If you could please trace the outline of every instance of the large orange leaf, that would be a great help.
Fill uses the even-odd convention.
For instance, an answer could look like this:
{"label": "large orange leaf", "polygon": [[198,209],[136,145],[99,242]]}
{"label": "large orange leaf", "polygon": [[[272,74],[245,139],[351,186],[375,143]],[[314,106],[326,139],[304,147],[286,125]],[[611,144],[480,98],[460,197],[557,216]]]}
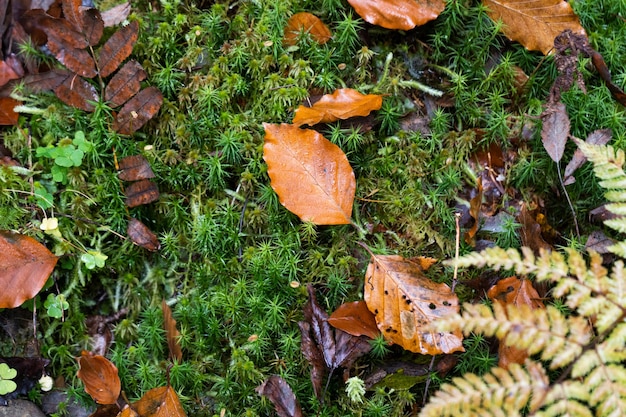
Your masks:
{"label": "large orange leaf", "polygon": [[134,410],[142,417],[180,417],[187,416],[176,393],[172,387],[168,385],[169,386],[160,387],[152,389],[145,393],[141,399],[133,404]]}
{"label": "large orange leaf", "polygon": [[301,33],[309,33],[314,40],[320,44],[324,44],[331,39],[331,33],[327,26],[317,17],[311,13],[303,12],[294,14],[290,17],[284,30],[285,35],[283,41],[284,45],[295,45]]}
{"label": "large orange leaf", "polygon": [[79,369],[76,376],[81,380],[85,386],[85,390],[98,404],[116,404],[121,391],[121,384],[116,366],[106,358],[100,355],[95,355],[91,352],[83,351],[81,357],[77,358]]}
{"label": "large orange leaf", "polygon": [[440,13],[444,10],[445,6],[444,0],[348,0],[357,13],[366,21],[372,24],[380,26],[388,29],[409,30],[426,23],[437,18]]}
{"label": "large orange leaf", "polygon": [[0,308],[13,308],[19,306],[25,301],[34,297],[42,288],[55,267],[58,258],[54,255],[43,245],[30,237],[5,231],[0,231]]}
{"label": "large orange leaf", "polygon": [[501,20],[503,24],[502,31],[509,39],[519,42],[529,50],[536,50],[548,54],[553,47],[555,37],[566,29],[570,29],[575,33],[585,35],[585,31],[571,7],[566,1],[560,0],[483,0],[483,4],[488,7],[488,15],[495,21]]}
{"label": "large orange leaf", "polygon": [[331,94],[325,95],[310,107],[301,106],[297,109],[292,123],[299,126],[304,124],[313,125],[320,123],[328,123],[357,116],[367,116],[371,111],[380,109],[382,105],[382,95],[364,95],[353,89],[346,88],[337,90]]}
{"label": "large orange leaf", "polygon": [[372,255],[365,277],[364,297],[370,311],[375,314],[378,327],[385,338],[413,352],[431,355],[464,351],[461,332],[447,333],[432,331],[429,327],[433,320],[459,312],[458,298],[446,284],[433,282],[423,275],[421,268],[415,263],[396,255]]}
{"label": "large orange leaf", "polygon": [[329,141],[316,131],[301,129],[294,125],[284,124],[279,125],[265,123],[264,159],[267,164],[272,187],[278,195],[281,203],[289,210],[299,216],[302,220],[322,225],[347,224],[351,222],[352,207],[356,186],[355,176],[346,156],[340,148]]}

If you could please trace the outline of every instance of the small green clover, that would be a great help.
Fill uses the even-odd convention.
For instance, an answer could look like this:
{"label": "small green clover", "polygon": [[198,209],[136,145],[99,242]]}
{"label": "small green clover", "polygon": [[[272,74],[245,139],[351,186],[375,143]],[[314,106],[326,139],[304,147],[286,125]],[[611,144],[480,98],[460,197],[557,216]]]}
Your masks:
{"label": "small green clover", "polygon": [[54,206],[53,199],[53,195],[39,182],[34,182],[34,195],[37,205],[44,210],[48,209]]}
{"label": "small green clover", "polygon": [[91,250],[81,256],[81,260],[87,268],[91,270],[96,268],[96,267],[100,268],[104,267],[105,261],[109,257],[98,251]]}
{"label": "small green clover", "polygon": [[65,296],[61,294],[55,296],[54,294],[49,294],[45,302],[44,301],[44,306],[47,310],[49,316],[57,319],[63,317],[63,312],[69,308],[69,305],[65,298]]}
{"label": "small green clover", "polygon": [[17,376],[17,372],[15,369],[11,368],[5,363],[0,363],[0,395],[5,395],[14,391],[17,389],[17,384],[11,380]]}

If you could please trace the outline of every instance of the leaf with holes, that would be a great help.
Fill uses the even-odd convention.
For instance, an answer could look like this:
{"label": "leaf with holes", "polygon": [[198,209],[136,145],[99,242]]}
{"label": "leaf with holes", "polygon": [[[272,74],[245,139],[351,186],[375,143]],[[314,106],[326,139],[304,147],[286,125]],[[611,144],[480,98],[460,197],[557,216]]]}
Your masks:
{"label": "leaf with holes", "polygon": [[567,1],[561,0],[483,0],[483,4],[487,7],[487,13],[493,21],[503,21],[502,32],[510,39],[518,42],[528,49],[540,51],[546,55],[552,50],[556,36],[565,30],[569,28],[572,32],[585,35],[585,31],[581,25],[578,18]]}
{"label": "leaf with holes", "polygon": [[433,320],[459,312],[458,298],[446,284],[434,282],[425,277],[420,267],[415,263],[396,255],[373,255],[368,266],[365,278],[364,298],[370,311],[375,314],[377,324],[385,339],[398,344],[404,348],[413,352],[430,355],[463,351],[461,332],[445,333],[431,330],[429,326]]}
{"label": "leaf with holes", "polygon": [[303,12],[294,14],[290,17],[284,30],[285,35],[283,41],[284,45],[294,45],[296,44],[301,33],[309,33],[314,40],[320,44],[324,44],[331,39],[331,33],[327,26],[317,17],[311,13]]}
{"label": "leaf with holes", "polygon": [[332,94],[324,95],[320,100],[314,103],[311,107],[301,106],[296,110],[293,122],[294,125],[300,126],[304,124],[313,125],[320,123],[329,123],[338,120],[343,120],[357,116],[367,116],[372,111],[381,109],[382,103],[382,96],[372,94],[364,95],[353,89],[346,88],[337,90]]}
{"label": "leaf with holes", "polygon": [[389,29],[404,30],[409,30],[426,23],[437,18],[446,6],[444,0],[348,0],[349,3],[362,18],[369,23]]}
{"label": "leaf with holes", "polygon": [[141,399],[133,404],[133,408],[140,417],[182,417],[187,416],[176,393],[170,385],[152,389],[145,393]]}
{"label": "leaf with holes", "polygon": [[139,25],[137,21],[134,21],[115,32],[101,48],[98,59],[98,65],[101,77],[106,77],[114,72],[119,66],[132,52],[133,47],[137,40]]}
{"label": "leaf with holes", "polygon": [[321,225],[347,224],[351,222],[352,207],[356,188],[355,176],[345,154],[339,147],[333,144],[316,131],[301,129],[294,125],[282,124],[281,125],[264,123],[265,133],[265,140],[263,157],[267,164],[272,187],[278,195],[281,203],[289,210],[299,216],[301,220]]}
{"label": "leaf with holes", "polygon": [[157,114],[163,102],[163,97],[160,91],[155,87],[149,87],[142,90],[125,104],[119,112],[114,122],[113,126],[114,130],[121,134],[130,135],[140,128]]}
{"label": "leaf with holes", "polygon": [[85,390],[98,404],[116,404],[121,391],[121,383],[116,366],[106,358],[100,355],[95,355],[90,352],[83,351],[81,355],[77,360],[79,365],[77,376],[82,381],[85,386]]}

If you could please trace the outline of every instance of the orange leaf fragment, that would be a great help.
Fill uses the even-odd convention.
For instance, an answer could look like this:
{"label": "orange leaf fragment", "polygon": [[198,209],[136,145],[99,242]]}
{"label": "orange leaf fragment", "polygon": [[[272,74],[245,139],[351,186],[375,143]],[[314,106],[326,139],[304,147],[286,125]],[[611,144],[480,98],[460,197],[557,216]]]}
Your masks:
{"label": "orange leaf fragment", "polygon": [[264,159],[267,164],[272,187],[277,194],[282,205],[305,221],[321,225],[350,224],[352,208],[356,187],[355,176],[346,156],[340,148],[329,141],[316,131],[301,129],[294,125],[284,124],[279,125],[264,123],[265,132]]}
{"label": "orange leaf fragment", "polygon": [[81,357],[77,358],[79,369],[76,376],[81,380],[85,386],[85,390],[98,404],[115,404],[121,392],[121,382],[118,375],[118,371],[115,365],[103,356],[99,355],[95,355],[90,352],[83,351]]}
{"label": "orange leaf fragment", "polygon": [[331,94],[325,95],[318,101],[310,107],[301,106],[297,109],[293,120],[293,124],[299,126],[304,124],[313,125],[320,123],[328,123],[357,116],[366,116],[372,111],[380,109],[382,105],[382,96],[370,94],[364,95],[353,89],[345,88],[337,90]]}
{"label": "orange leaf fragment", "polygon": [[444,0],[348,0],[359,16],[369,23],[389,29],[404,30],[409,30],[426,23],[437,18],[446,6]]}
{"label": "orange leaf fragment", "polygon": [[493,21],[503,21],[502,32],[510,39],[518,42],[529,50],[537,50],[546,55],[553,49],[555,37],[568,28],[577,34],[586,35],[585,30],[580,24],[579,20],[568,2],[561,0],[483,0],[483,4],[487,7],[487,13]]}
{"label": "orange leaf fragment", "polygon": [[290,17],[284,30],[285,35],[284,36],[283,43],[290,46],[296,44],[301,33],[309,33],[314,40],[320,44],[324,44],[331,39],[331,33],[327,26],[316,16],[307,12],[302,12],[294,14]]}
{"label": "orange leaf fragment", "polygon": [[133,404],[133,407],[137,414],[142,417],[182,417],[187,416],[176,393],[172,387],[168,385],[169,386],[160,387],[152,389],[145,393],[141,399]]}
{"label": "orange leaf fragment", "polygon": [[13,308],[19,306],[25,301],[34,297],[41,289],[47,281],[57,262],[58,258],[54,255],[43,245],[31,237],[6,231],[0,231],[0,289],[0,308]]}
{"label": "orange leaf fragment", "polygon": [[106,77],[115,71],[119,66],[132,52],[133,47],[137,40],[138,36],[139,25],[137,21],[134,21],[115,32],[102,47],[98,59],[98,64],[101,76]]}
{"label": "orange leaf fragment", "polygon": [[170,357],[174,361],[175,359],[179,364],[182,360],[182,352],[180,344],[178,338],[181,336],[176,326],[176,321],[173,317],[172,312],[170,308],[164,300],[162,300],[162,307],[163,317],[164,321],[163,326],[166,332],[166,337],[168,345]]}
{"label": "orange leaf fragment", "polygon": [[0,125],[18,125],[19,114],[14,111],[15,107],[21,104],[21,102],[10,97],[0,97]]}
{"label": "orange leaf fragment", "polygon": [[443,283],[435,283],[424,276],[420,267],[415,263],[396,255],[373,255],[366,272],[364,297],[370,311],[375,314],[377,324],[385,339],[398,344],[404,348],[413,352],[430,355],[463,351],[461,332],[447,333],[433,331],[429,327],[433,320],[459,312],[459,299],[451,290],[449,286]]}
{"label": "orange leaf fragment", "polygon": [[373,340],[381,334],[376,323],[375,317],[369,310],[365,301],[358,301],[345,303],[339,306],[330,316],[327,321],[332,326],[354,336],[366,336]]}

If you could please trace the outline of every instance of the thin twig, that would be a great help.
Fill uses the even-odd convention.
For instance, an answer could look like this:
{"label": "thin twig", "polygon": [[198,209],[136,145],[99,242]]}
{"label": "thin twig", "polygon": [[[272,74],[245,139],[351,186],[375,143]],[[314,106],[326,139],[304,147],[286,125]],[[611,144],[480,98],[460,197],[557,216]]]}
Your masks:
{"label": "thin twig", "polygon": [[452,283],[451,290],[453,294],[458,281],[458,263],[460,247],[460,219],[461,213],[455,213],[455,226],[456,230],[455,245],[455,261],[454,266],[453,279]]}
{"label": "thin twig", "polygon": [[578,239],[580,240],[581,237],[576,213],[573,205],[564,184],[560,168],[560,165],[558,161],[556,164],[557,165],[557,169],[559,180],[566,198],[572,213],[574,223]]}

